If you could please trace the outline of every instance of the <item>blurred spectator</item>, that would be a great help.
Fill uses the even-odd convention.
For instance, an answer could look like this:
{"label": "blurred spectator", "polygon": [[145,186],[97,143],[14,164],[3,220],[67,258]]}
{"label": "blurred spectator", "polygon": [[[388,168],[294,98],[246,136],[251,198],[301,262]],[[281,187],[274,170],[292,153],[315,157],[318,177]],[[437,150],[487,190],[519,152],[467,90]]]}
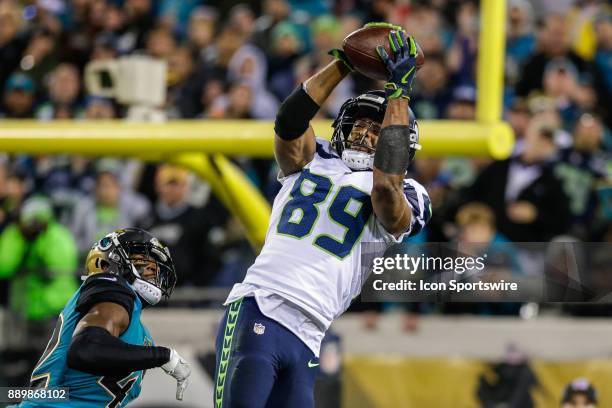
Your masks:
{"label": "blurred spectator", "polygon": [[453,93],[451,102],[447,107],[446,118],[454,120],[474,120],[476,115],[476,90],[473,86],[465,86],[456,87]]}
{"label": "blurred spectator", "polygon": [[90,2],[89,6],[88,15],[88,23],[91,28],[95,31],[102,30],[105,26],[107,13],[109,12],[110,8],[105,1],[95,0]]}
{"label": "blurred spectator", "polygon": [[448,52],[447,63],[450,71],[454,77],[454,82],[458,85],[473,85],[475,82],[475,71],[476,53],[478,41],[478,10],[475,1],[469,1],[460,2],[455,16],[458,30],[453,44]]}
{"label": "blurred spectator", "polygon": [[[75,63],[80,67],[84,66],[90,56],[93,32],[92,28],[93,24],[89,21],[91,14],[89,13],[91,2],[77,1],[71,3],[69,7],[66,7],[66,13],[62,19],[65,31],[62,36],[62,52],[64,57]],[[98,1],[98,9],[103,3]],[[67,30],[71,34],[65,35]],[[98,20],[97,25],[101,24]]]}
{"label": "blurred spectator", "polygon": [[123,4],[123,10],[125,17],[125,25],[119,40],[121,52],[125,53],[144,48],[149,32],[155,25],[155,21],[153,15],[152,4],[151,0],[126,0]]}
{"label": "blurred spectator", "polygon": [[91,160],[84,157],[75,155],[71,156],[63,156],[50,156],[42,157],[37,160],[36,167],[35,190],[48,196],[54,208],[58,220],[64,224],[68,224],[75,207],[83,195],[88,195],[93,193],[95,186],[95,175],[93,171]]}
{"label": "blurred spectator", "polygon": [[95,199],[84,197],[76,206],[71,224],[71,229],[78,244],[80,254],[84,255],[89,249],[92,242],[98,240],[110,231],[122,228],[129,228],[140,224],[150,214],[150,204],[145,198],[130,190],[122,187],[120,183],[120,176],[123,168],[120,162],[110,159],[103,159],[97,165],[97,174],[95,190]]}
{"label": "blurred spectator", "polygon": [[573,127],[581,109],[590,109],[595,101],[595,96],[592,89],[579,84],[578,72],[573,64],[567,58],[554,58],[548,62],[545,68],[543,80],[543,86],[544,94],[553,100],[556,109],[560,115],[564,125],[569,128]]}
{"label": "blurred spectator", "polygon": [[202,89],[201,96],[201,102],[203,109],[201,113],[196,117],[219,117],[220,114],[215,113],[220,109],[218,102],[226,98],[225,92],[225,82],[219,74],[208,78]]}
{"label": "blurred spectator", "polygon": [[184,29],[193,11],[201,2],[201,0],[160,0],[158,6],[158,16],[164,26],[181,36],[184,34]]}
{"label": "blurred spectator", "polygon": [[[527,100],[527,104],[530,115],[531,114],[529,122],[538,122],[544,124],[554,130],[556,144],[561,147],[571,145],[571,136],[570,132],[566,131],[560,113],[556,107],[555,99],[542,95],[535,94]],[[522,99],[518,98],[519,102]]]}
{"label": "blurred spectator", "polygon": [[58,64],[60,57],[60,50],[58,46],[58,41],[57,37],[58,33],[53,32],[46,27],[42,27],[34,30],[27,46],[23,53],[20,63],[20,69],[28,74],[32,79],[38,88],[42,88],[44,79],[54,68]]}
{"label": "blurred spectator", "polygon": [[[466,277],[493,281],[510,280],[512,274],[520,273],[521,269],[517,259],[517,249],[504,235],[497,231],[495,216],[492,209],[483,203],[473,202],[466,204],[459,209],[456,216],[456,225],[457,229],[455,240],[459,251],[475,256],[486,256],[486,269],[482,271],[477,271],[470,277],[471,271],[467,272]],[[519,304],[491,303],[475,305],[474,310],[482,314],[518,314]]]}
{"label": "blurred spectator", "polygon": [[199,7],[193,11],[190,17],[188,31],[188,43],[196,55],[200,53],[213,43],[215,34],[217,15],[216,11],[212,8],[208,7]]}
{"label": "blurred spectator", "polygon": [[512,85],[514,84],[520,68],[532,52],[535,46],[534,24],[534,19],[533,8],[528,0],[510,0],[508,3],[509,10],[508,17],[508,25],[506,43],[506,69],[511,71],[507,77]]}
{"label": "blurred spectator", "polygon": [[449,78],[449,74],[446,68],[443,56],[439,54],[427,55],[427,63],[422,66],[417,75],[418,80],[415,85],[415,91],[410,104],[418,119],[438,119],[443,118],[447,110],[448,105],[451,101],[451,89],[448,85]]}
{"label": "blurred spectator", "polygon": [[507,160],[493,162],[482,171],[467,192],[466,197],[469,201],[480,201],[490,206],[495,214],[498,230],[512,241],[519,242],[544,242],[557,235],[565,232],[569,226],[570,216],[568,198],[564,193],[561,183],[554,174],[552,163],[556,153],[552,130],[533,122],[526,134],[524,148],[520,155]]}
{"label": "blurred spectator", "polygon": [[117,38],[114,34],[106,32],[101,34],[96,37],[91,54],[91,61],[102,60],[110,60],[114,59],[118,56],[117,47]]}
{"label": "blurred spectator", "polygon": [[235,52],[244,44],[246,40],[240,33],[228,26],[224,26],[217,37],[214,44],[206,49],[203,55],[203,63],[209,71],[211,71],[215,73],[226,74],[231,59]]}
{"label": "blurred spectator", "polygon": [[603,115],[606,125],[612,129],[612,114],[609,108],[612,98],[612,10],[608,8],[597,16],[594,27],[596,40],[596,48],[594,58],[594,88],[599,100],[600,115]]}
{"label": "blurred spectator", "polygon": [[30,320],[40,320],[54,317],[63,307],[76,288],[75,274],[77,265],[76,245],[69,231],[55,221],[50,203],[47,199],[40,196],[35,196],[25,201],[19,215],[19,222],[10,224],[0,235],[0,278],[13,278],[12,284],[13,288],[11,304],[13,311]]}
{"label": "blurred spectator", "polygon": [[[486,256],[486,270],[475,272],[472,277],[470,271],[465,276],[475,279],[482,279],[492,281],[511,280],[512,274],[517,274],[521,272],[520,265],[517,260],[518,254],[516,247],[504,235],[497,231],[495,216],[491,208],[484,204],[477,202],[470,202],[461,207],[456,216],[456,225],[457,229],[455,241],[459,251],[475,256]],[[521,304],[496,302],[471,305],[476,312],[482,314],[517,314]]]}
{"label": "blurred spectator", "polygon": [[253,92],[251,86],[245,82],[239,82],[232,86],[227,95],[222,95],[218,98],[214,100],[207,113],[207,117],[213,119],[252,119],[253,117],[251,112],[253,104]]}
{"label": "blurred spectator", "polygon": [[218,257],[208,238],[211,228],[211,221],[220,222],[204,209],[196,208],[187,202],[187,197],[189,186],[189,174],[187,170],[171,165],[162,165],[157,170],[155,177],[155,183],[157,198],[149,219],[141,225],[159,239],[171,250],[180,284],[202,286],[208,284],[218,269]]}
{"label": "blurred spectator", "polygon": [[115,108],[112,100],[104,97],[91,96],[87,98],[85,113],[85,118],[89,120],[107,120],[115,118]]}
{"label": "blurred spectator", "polygon": [[532,369],[527,355],[514,344],[509,344],[506,348],[504,359],[501,362],[492,364],[488,367],[494,375],[480,375],[477,393],[482,408],[492,408],[502,406],[509,408],[531,408],[535,407],[534,402],[531,396],[532,389],[536,387],[538,383],[537,377]]}
{"label": "blurred spectator", "polygon": [[272,35],[272,45],[268,60],[270,67],[270,89],[279,100],[284,100],[292,91],[296,82],[293,64],[300,55],[303,50],[304,46],[295,27],[290,22],[284,22],[277,25],[274,29]]}
{"label": "blurred spectator", "polygon": [[77,288],[75,274],[77,267],[77,252],[75,242],[68,229],[54,220],[51,206],[48,200],[42,197],[32,197],[25,202],[21,210],[19,221],[11,224],[0,234],[0,279],[10,279],[10,296],[8,320],[5,327],[7,335],[4,340],[8,343],[8,353],[4,357],[8,360],[26,360],[21,372],[11,371],[10,385],[25,385],[38,356],[43,349],[53,326],[57,315]]}
{"label": "blurred spectator", "polygon": [[250,38],[253,33],[255,26],[255,15],[249,5],[244,3],[240,3],[235,6],[230,10],[229,14],[228,23],[233,27],[240,32],[240,34],[246,38]]}
{"label": "blurred spectator", "polygon": [[251,87],[246,83],[239,83],[231,87],[229,94],[229,102],[224,115],[225,118],[243,119],[248,119],[253,118],[251,113],[254,101],[254,93]]}
{"label": "blurred spectator", "polygon": [[597,197],[596,196],[596,186],[598,181],[603,181],[608,175],[606,164],[607,157],[601,147],[603,139],[604,127],[599,117],[586,113],[581,116],[576,125],[573,135],[573,145],[560,150],[559,161],[555,168],[555,172],[563,182],[565,192],[569,199],[570,209],[574,219],[574,231],[580,238],[588,240],[588,229],[592,226],[592,222],[595,218]]}
{"label": "blurred spectator", "polygon": [[592,60],[596,47],[596,43],[593,28],[594,17],[600,12],[602,0],[574,0],[571,8],[567,14],[567,24],[569,28],[568,32],[570,44],[575,53],[582,58],[588,61]]}
{"label": "blurred spectator", "polygon": [[514,102],[509,108],[507,112],[506,119],[514,131],[516,140],[515,149],[515,153],[521,146],[531,118],[531,113],[525,100],[521,98],[515,98]]}
{"label": "blurred spectator", "polygon": [[323,15],[328,15],[330,11],[330,5],[328,1],[322,0],[312,0],[308,1],[296,0],[288,0],[289,5],[296,14],[304,14],[311,17],[317,17]]}
{"label": "blurred spectator", "polygon": [[39,120],[64,119],[70,119],[78,117],[80,113],[79,99],[80,93],[80,78],[78,70],[74,65],[64,63],[57,66],[50,75],[47,82],[49,101],[43,104],[37,109],[36,116]]}
{"label": "blurred spectator", "polygon": [[228,74],[227,78],[229,83],[234,84],[241,82],[243,86],[247,86],[251,92],[249,99],[250,103],[249,114],[252,118],[261,119],[271,119],[275,117],[279,104],[275,97],[266,89],[267,69],[267,62],[263,53],[256,47],[250,44],[246,43],[239,48],[232,56],[228,63]]}
{"label": "blurred spectator", "polygon": [[492,210],[484,204],[476,202],[472,202],[461,207],[456,216],[456,224],[458,228],[458,232],[457,237],[460,242],[489,245],[500,242],[509,242],[505,236],[496,231],[496,227],[495,216]]}
{"label": "blurred spectator", "polygon": [[187,47],[180,47],[173,51],[169,58],[167,78],[168,87],[167,96],[167,106],[168,116],[172,118],[195,118],[197,114],[201,111],[201,104],[199,93],[202,87],[202,81],[195,71],[194,62],[191,52]]}
{"label": "blurred spectator", "polygon": [[6,225],[16,221],[18,217],[20,208],[27,195],[29,189],[28,182],[29,181],[27,173],[23,170],[15,166],[15,167],[7,171],[6,170],[4,194],[0,196],[0,231],[2,231]]}
{"label": "blurred spectator", "polygon": [[267,54],[271,54],[272,32],[276,25],[289,17],[290,9],[289,5],[286,0],[265,0],[263,3],[263,13],[255,22],[255,26],[253,34],[253,42]]}
{"label": "blurred spectator", "polygon": [[106,8],[103,23],[103,30],[107,33],[117,34],[123,29],[125,22],[125,15],[121,9],[117,4],[110,3],[106,2]]}
{"label": "blurred spectator", "polygon": [[9,77],[5,87],[5,92],[3,96],[3,105],[0,111],[5,118],[16,119],[33,118],[35,95],[35,88],[34,83],[27,75],[20,73],[15,73]]}
{"label": "blurred spectator", "polygon": [[159,28],[148,33],[146,44],[146,50],[147,54],[153,57],[168,61],[170,58],[176,47],[176,42],[170,30]]}
{"label": "blurred spectator", "polygon": [[445,48],[452,40],[452,33],[447,30],[442,15],[436,7],[425,2],[415,4],[410,13],[406,18],[404,26],[411,27],[410,32],[418,42],[429,61],[429,56],[437,54],[440,55],[444,54]]}
{"label": "blurred spectator", "polygon": [[[288,95],[294,89],[295,85],[304,82],[307,78],[326,65],[332,60],[331,56],[327,53],[331,48],[339,47],[341,38],[339,38],[341,26],[335,17],[329,16],[322,16],[314,20],[311,26],[313,45],[312,50],[302,58],[297,61],[297,65],[294,69],[295,83],[291,88],[286,88],[284,92]],[[350,75],[337,85],[317,114],[322,118],[335,118],[343,103],[348,99],[355,96],[354,89],[359,86],[360,77],[365,86],[364,91],[372,88],[372,80],[366,78],[360,75]],[[278,29],[283,25],[279,24]]]}
{"label": "blurred spectator", "polygon": [[340,27],[339,23],[335,17],[327,15],[328,16],[322,16],[313,21],[311,28],[313,43],[313,48],[311,54],[311,58],[318,64],[323,64],[331,61],[331,57],[326,53],[331,49],[337,46],[342,39],[339,38],[340,32]]}
{"label": "blurred spectator", "polygon": [[548,63],[555,58],[566,58],[575,68],[578,76],[582,76],[587,74],[587,66],[586,62],[572,51],[569,47],[567,27],[565,16],[560,14],[553,14],[545,16],[540,22],[537,37],[537,44],[535,52],[528,58],[524,65],[518,82],[516,86],[516,95],[525,97],[535,90],[542,90],[544,74]]}
{"label": "blurred spectator", "polygon": [[18,11],[14,2],[0,2],[0,89],[5,89],[5,83],[9,76],[18,68],[22,52],[26,45],[26,37],[19,32],[21,23]]}
{"label": "blurred spectator", "polygon": [[597,391],[587,379],[583,378],[577,378],[565,387],[561,399],[561,408],[597,408],[598,402]]}
{"label": "blurred spectator", "polygon": [[368,21],[387,21],[392,12],[394,4],[393,0],[373,0],[371,6],[368,10],[368,14],[365,20]]}
{"label": "blurred spectator", "polygon": [[510,0],[508,3],[508,25],[506,39],[505,78],[505,88],[506,98],[513,96],[515,86],[519,78],[522,67],[527,59],[532,53],[535,47],[536,40],[534,32],[534,15],[533,8],[528,0]]}

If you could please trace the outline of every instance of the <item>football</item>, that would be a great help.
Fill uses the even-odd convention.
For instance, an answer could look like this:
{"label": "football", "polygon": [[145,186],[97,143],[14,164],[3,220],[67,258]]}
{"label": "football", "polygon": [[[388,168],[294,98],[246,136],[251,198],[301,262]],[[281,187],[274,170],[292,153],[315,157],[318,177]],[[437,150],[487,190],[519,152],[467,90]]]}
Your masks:
{"label": "football", "polygon": [[[343,49],[348,59],[353,65],[358,72],[372,79],[383,80],[387,79],[387,70],[376,50],[377,45],[383,45],[388,54],[392,56],[388,38],[388,34],[392,29],[388,27],[364,27],[353,32],[346,37],[343,43]],[[417,60],[417,70],[421,67],[425,61],[425,57],[421,48],[417,42],[417,49],[418,53]]]}

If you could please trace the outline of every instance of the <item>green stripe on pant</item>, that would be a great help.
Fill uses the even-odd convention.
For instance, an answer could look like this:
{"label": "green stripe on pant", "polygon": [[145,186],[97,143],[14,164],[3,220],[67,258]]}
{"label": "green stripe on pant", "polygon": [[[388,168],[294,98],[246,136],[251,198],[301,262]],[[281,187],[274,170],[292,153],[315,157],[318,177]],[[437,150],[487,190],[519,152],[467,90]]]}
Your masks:
{"label": "green stripe on pant", "polygon": [[216,382],[215,387],[215,408],[222,408],[225,382],[227,371],[229,364],[229,360],[233,337],[240,309],[242,302],[242,298],[231,303],[229,306],[225,329]]}

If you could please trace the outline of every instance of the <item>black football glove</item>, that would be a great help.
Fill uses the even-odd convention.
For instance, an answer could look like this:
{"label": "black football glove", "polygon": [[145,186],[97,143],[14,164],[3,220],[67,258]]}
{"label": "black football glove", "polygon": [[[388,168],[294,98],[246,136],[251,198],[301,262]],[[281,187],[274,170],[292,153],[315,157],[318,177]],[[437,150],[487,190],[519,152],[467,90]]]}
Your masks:
{"label": "black football glove", "polygon": [[386,67],[388,72],[388,79],[385,88],[388,99],[399,98],[403,98],[410,99],[410,95],[412,90],[412,83],[417,72],[416,61],[418,52],[415,41],[412,37],[406,37],[404,30],[392,30],[389,34],[389,42],[394,58],[390,57],[383,46],[377,46],[376,50]]}

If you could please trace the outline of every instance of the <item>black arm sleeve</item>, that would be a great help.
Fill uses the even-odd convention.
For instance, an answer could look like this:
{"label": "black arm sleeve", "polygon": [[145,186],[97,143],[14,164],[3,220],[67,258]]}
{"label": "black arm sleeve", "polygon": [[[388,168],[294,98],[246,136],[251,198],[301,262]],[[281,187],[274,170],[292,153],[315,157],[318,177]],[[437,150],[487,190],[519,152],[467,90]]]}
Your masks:
{"label": "black arm sleeve", "polygon": [[95,375],[114,375],[158,367],[169,361],[170,357],[170,349],[158,346],[140,346],[128,344],[113,336],[105,328],[91,326],[82,330],[72,338],[67,355],[67,367]]}
{"label": "black arm sleeve", "polygon": [[386,173],[395,174],[404,174],[410,162],[410,133],[409,126],[405,125],[391,125],[382,129],[376,148],[374,160],[374,166],[378,169]]}
{"label": "black arm sleeve", "polygon": [[276,118],[274,128],[276,133],[281,139],[288,140],[293,140],[298,138],[308,129],[309,123],[316,114],[319,109],[318,104],[308,95],[300,84],[283,102],[279,108]]}
{"label": "black arm sleeve", "polygon": [[98,303],[107,302],[115,303],[125,308],[130,318],[133,310],[135,294],[124,278],[110,273],[103,273],[90,276],[85,282],[81,289],[79,299],[77,300],[76,309],[82,316],[88,313],[91,308]]}

